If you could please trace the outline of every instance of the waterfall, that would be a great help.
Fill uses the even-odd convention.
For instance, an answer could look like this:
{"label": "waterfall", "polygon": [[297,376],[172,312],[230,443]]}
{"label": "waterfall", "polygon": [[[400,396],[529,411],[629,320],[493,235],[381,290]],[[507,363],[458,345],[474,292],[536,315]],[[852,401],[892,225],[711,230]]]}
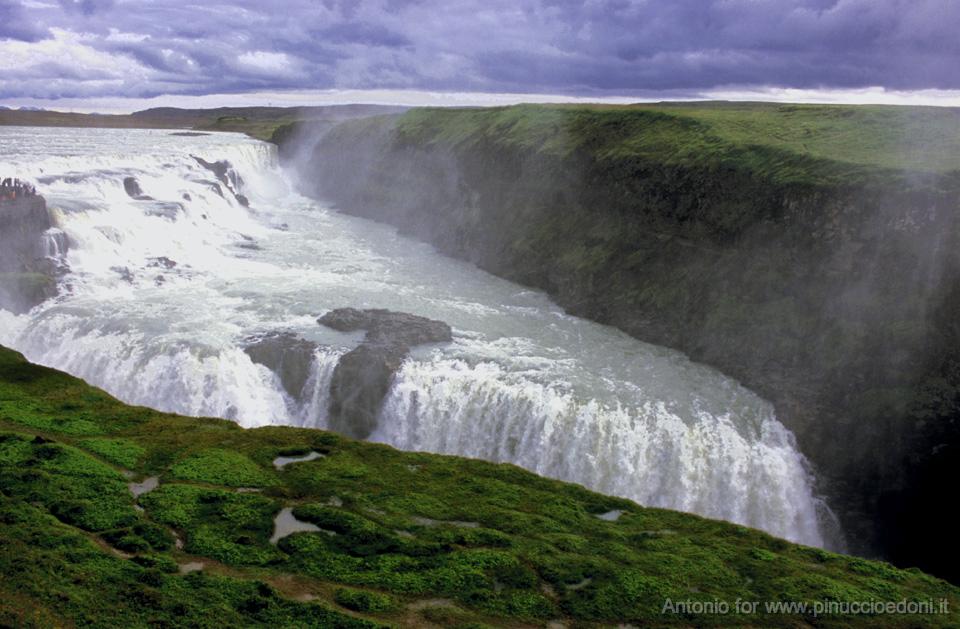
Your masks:
{"label": "waterfall", "polygon": [[462,361],[436,359],[426,362],[407,362],[382,410],[380,428],[371,438],[404,449],[463,455],[498,462],[510,462],[548,477],[578,482],[603,493],[629,498],[645,505],[686,511],[742,523],[811,545],[824,545],[810,493],[810,475],[790,433],[775,419],[770,408],[750,434],[743,434],[729,415],[713,416],[703,412],[692,421],[679,416],[665,400],[651,400],[633,407],[578,400],[573,394],[530,381],[506,381],[498,365],[483,362],[472,367]]}
{"label": "waterfall", "polygon": [[[357,344],[362,335],[341,333],[318,326],[316,317],[329,309],[346,306],[390,308],[446,321],[454,328],[454,343],[415,349],[396,376],[371,439],[405,449],[460,455],[516,464],[534,472],[647,504],[743,523],[807,545],[826,546],[813,478],[789,431],[778,422],[769,404],[724,375],[670,350],[642,343],[612,329],[566,315],[547,297],[452,260],[381,225],[335,213],[297,194],[269,145],[238,135],[172,136],[165,131],[0,128],[0,170],[36,183],[59,223],[45,236],[49,255],[59,257],[69,241],[60,296],[19,317],[0,310],[0,343],[23,351],[29,359],[77,375],[128,402],[193,416],[223,416],[248,427],[277,424],[325,428],[331,376],[339,357]],[[243,349],[244,338],[275,330],[290,331],[318,346],[301,394],[294,400],[271,369],[253,362]],[[228,187],[196,157],[208,163],[229,162]]]}

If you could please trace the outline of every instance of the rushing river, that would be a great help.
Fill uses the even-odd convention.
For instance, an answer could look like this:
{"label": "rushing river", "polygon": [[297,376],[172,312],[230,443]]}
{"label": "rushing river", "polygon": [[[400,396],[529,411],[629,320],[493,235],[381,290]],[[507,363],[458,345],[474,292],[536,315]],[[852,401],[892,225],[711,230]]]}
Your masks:
{"label": "rushing river", "polygon": [[[679,352],[639,342],[616,330],[565,314],[545,296],[441,255],[385,226],[337,213],[296,193],[270,145],[230,133],[185,138],[167,131],[19,128],[0,128],[0,174],[35,181],[70,243],[60,297],[18,317],[0,310],[0,343],[21,350],[29,359],[73,373],[129,402],[188,415],[228,417],[247,427],[274,423],[325,428],[329,381],[338,357],[359,342],[361,335],[337,333],[316,324],[316,316],[337,307],[388,308],[446,321],[454,328],[453,344],[417,347],[398,373],[371,439],[403,448],[512,462],[533,471],[652,505],[743,523],[807,545],[826,545],[820,522],[824,508],[814,494],[811,477],[789,431],[778,422],[770,404],[717,371],[691,362]],[[272,371],[253,363],[241,347],[245,338],[272,330],[289,330],[326,347],[317,352],[305,400],[291,400]],[[193,155],[209,161],[228,160],[240,178],[235,184],[251,203],[245,208]],[[133,176],[148,199],[132,199],[123,186]],[[50,237],[49,254],[57,256],[56,238]]]}

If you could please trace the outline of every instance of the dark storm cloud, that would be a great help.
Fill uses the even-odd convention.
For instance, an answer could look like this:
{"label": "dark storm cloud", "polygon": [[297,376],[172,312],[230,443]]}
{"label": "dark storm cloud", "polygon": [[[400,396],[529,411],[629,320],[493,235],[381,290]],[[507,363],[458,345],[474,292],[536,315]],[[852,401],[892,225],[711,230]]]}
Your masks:
{"label": "dark storm cloud", "polygon": [[[654,90],[706,90],[722,86],[818,88],[884,87],[894,89],[960,89],[960,2],[943,0],[541,0],[528,2],[500,0],[369,0],[355,1],[311,0],[214,2],[105,0],[36,0],[27,4],[0,0],[0,70],[6,57],[19,60],[56,85],[58,94],[146,95],[164,92],[193,94],[263,89],[388,88],[601,94],[631,94]],[[84,70],[100,78],[93,82],[55,70],[72,51],[86,55]],[[0,96],[35,96],[35,81],[25,84],[8,80],[0,83]],[[33,42],[34,50],[23,50],[23,42]]]}
{"label": "dark storm cloud", "polygon": [[25,13],[19,3],[11,0],[0,0],[0,40],[6,39],[32,42],[41,39],[47,35],[45,29],[33,23]]}
{"label": "dark storm cloud", "polygon": [[78,12],[87,15],[92,15],[98,12],[111,8],[113,5],[113,0],[59,0],[60,6],[69,13]]}

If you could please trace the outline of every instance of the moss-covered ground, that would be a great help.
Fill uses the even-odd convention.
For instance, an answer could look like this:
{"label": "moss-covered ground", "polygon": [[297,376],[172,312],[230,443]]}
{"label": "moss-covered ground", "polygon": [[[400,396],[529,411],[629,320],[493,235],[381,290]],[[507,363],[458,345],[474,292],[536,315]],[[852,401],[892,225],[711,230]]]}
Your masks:
{"label": "moss-covered ground", "polygon": [[[68,375],[31,364],[14,351],[0,350],[0,624],[18,626],[314,626],[318,627],[409,626],[544,626],[553,620],[584,628],[627,622],[642,626],[872,626],[878,617],[745,614],[662,614],[665,601],[777,601],[946,600],[952,608],[960,604],[959,589],[920,572],[796,545],[736,525],[638,505],[537,476],[511,466],[452,457],[403,452],[318,431],[278,427],[244,430],[227,421],[178,417],[126,405]],[[294,533],[271,545],[273,518],[284,507],[321,531]],[[956,615],[883,616],[885,626],[946,626]],[[160,486],[135,499],[127,483],[158,475]],[[323,457],[275,469],[274,457],[319,452]],[[624,513],[612,522],[595,516],[615,509]]]}

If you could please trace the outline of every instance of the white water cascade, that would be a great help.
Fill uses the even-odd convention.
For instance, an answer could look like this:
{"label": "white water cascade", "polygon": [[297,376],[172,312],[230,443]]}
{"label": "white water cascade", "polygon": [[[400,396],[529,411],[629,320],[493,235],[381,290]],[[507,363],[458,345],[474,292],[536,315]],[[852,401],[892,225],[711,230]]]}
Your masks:
{"label": "white water cascade", "polygon": [[[329,381],[339,356],[359,342],[362,334],[342,334],[316,324],[316,316],[336,307],[388,308],[446,321],[454,328],[454,343],[416,348],[397,376],[371,439],[406,449],[455,454],[514,463],[544,475],[575,482],[648,505],[688,511],[745,524],[807,545],[826,546],[811,475],[790,434],[777,420],[770,405],[734,381],[671,350],[642,343],[610,328],[567,315],[545,296],[446,258],[384,226],[334,212],[297,194],[268,145],[233,133],[189,137],[164,131],[0,128],[0,175],[36,181],[70,243],[60,296],[19,317],[0,310],[0,343],[18,349],[33,361],[71,372],[129,402],[189,415],[227,417],[249,427],[275,423],[325,428]],[[320,345],[301,400],[291,400],[274,373],[251,360],[241,347],[252,334],[288,330]],[[228,159],[251,206],[246,207],[192,156],[211,162]],[[126,178],[134,176],[143,194],[133,199],[123,187]],[[52,238],[48,251],[58,256],[59,240]]]}

